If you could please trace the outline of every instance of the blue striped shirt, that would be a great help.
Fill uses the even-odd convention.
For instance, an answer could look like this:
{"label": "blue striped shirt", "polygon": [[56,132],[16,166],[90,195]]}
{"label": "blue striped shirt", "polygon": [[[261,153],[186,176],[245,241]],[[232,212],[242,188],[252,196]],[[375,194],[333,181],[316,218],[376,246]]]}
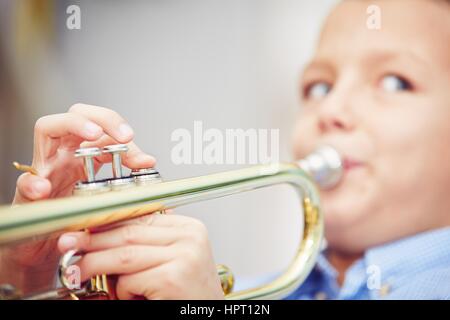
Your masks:
{"label": "blue striped shirt", "polygon": [[337,282],[337,272],[327,260],[324,253],[320,255],[313,270],[302,285],[290,295],[286,299],[436,299],[450,299],[450,227],[425,232],[382,245],[368,249],[362,258],[358,260],[346,271],[344,282],[340,288]]}

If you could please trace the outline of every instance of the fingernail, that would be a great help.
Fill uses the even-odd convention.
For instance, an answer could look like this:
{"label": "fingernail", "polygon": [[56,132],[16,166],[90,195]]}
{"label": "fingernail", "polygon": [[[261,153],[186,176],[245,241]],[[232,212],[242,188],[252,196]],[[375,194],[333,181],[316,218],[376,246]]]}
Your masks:
{"label": "fingernail", "polygon": [[59,240],[61,245],[66,249],[70,249],[75,247],[77,243],[77,239],[75,237],[71,236],[63,235]]}
{"label": "fingernail", "polygon": [[132,137],[134,133],[132,129],[128,124],[124,123],[123,123],[119,125],[119,131],[123,139],[126,139]]}
{"label": "fingernail", "polygon": [[85,132],[91,136],[95,136],[99,134],[102,130],[102,128],[94,123],[92,122],[87,122],[85,125]]}

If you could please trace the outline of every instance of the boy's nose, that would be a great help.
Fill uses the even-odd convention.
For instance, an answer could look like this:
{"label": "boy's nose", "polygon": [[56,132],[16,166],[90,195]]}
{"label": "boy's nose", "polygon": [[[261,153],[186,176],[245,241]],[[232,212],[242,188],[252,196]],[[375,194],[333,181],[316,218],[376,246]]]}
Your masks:
{"label": "boy's nose", "polygon": [[330,131],[334,129],[339,130],[345,130],[346,126],[344,122],[337,118],[321,118],[318,123],[320,131],[324,133]]}
{"label": "boy's nose", "polygon": [[317,124],[319,129],[321,133],[327,133],[335,131],[339,131],[343,132],[350,131],[354,128],[354,120],[349,107],[345,102],[339,99],[334,99],[330,97],[330,101],[326,101],[319,107],[319,112],[317,120]]}

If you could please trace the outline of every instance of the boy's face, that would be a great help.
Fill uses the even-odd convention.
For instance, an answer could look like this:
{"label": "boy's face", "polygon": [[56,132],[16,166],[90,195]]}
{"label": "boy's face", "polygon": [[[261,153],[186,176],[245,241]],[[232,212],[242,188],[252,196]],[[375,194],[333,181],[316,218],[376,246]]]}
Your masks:
{"label": "boy's face", "polygon": [[[303,107],[296,126],[294,149],[296,157],[302,158],[320,144],[331,144],[345,157],[345,174],[338,188],[321,192],[327,238],[330,246],[347,253],[360,253],[368,247],[426,230],[450,224],[450,5],[442,1],[416,0],[393,0],[377,1],[349,0],[340,3],[327,20],[315,56],[302,76]],[[381,30],[371,30],[366,25],[367,9],[370,4],[378,5],[381,10]]]}

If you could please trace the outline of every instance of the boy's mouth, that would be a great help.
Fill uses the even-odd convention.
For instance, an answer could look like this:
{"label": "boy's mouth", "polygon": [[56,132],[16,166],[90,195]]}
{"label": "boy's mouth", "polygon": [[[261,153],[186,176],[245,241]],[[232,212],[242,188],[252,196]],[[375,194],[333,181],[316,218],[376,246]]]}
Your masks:
{"label": "boy's mouth", "polygon": [[356,160],[346,156],[343,156],[342,158],[342,162],[343,168],[345,171],[349,171],[354,169],[357,168],[364,166],[364,163],[360,161]]}

